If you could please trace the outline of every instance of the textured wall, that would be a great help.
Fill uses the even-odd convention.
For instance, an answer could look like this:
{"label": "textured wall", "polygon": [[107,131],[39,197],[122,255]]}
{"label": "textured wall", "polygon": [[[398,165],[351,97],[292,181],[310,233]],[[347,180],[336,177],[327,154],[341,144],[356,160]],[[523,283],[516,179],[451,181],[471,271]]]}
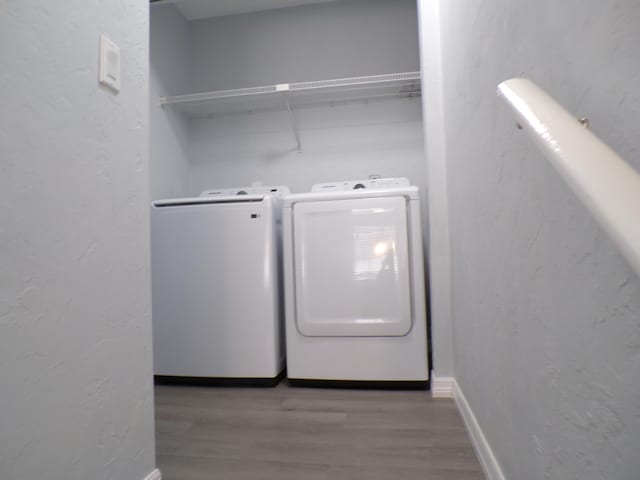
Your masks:
{"label": "textured wall", "polygon": [[[8,480],[54,479],[141,480],[154,468],[154,458],[149,280],[147,130],[148,102],[148,1],[106,2],[95,0],[69,0],[64,2],[4,0],[0,6],[0,266],[0,478]],[[98,38],[102,31],[122,47],[123,70],[122,91],[117,96],[97,85]]]}
{"label": "textured wall", "polygon": [[640,41],[640,7],[636,1],[577,1],[449,0],[441,2],[444,100],[451,237],[452,287],[456,376],[508,479],[638,479],[640,462],[640,281],[568,188],[523,135],[495,95],[497,82],[520,75],[532,79],[578,116],[589,116],[592,130],[639,169],[637,128],[640,123],[640,61],[636,52]]}
{"label": "textured wall", "polygon": [[188,138],[188,122],[182,114],[170,108],[164,108],[158,103],[159,96],[177,95],[189,92],[190,84],[189,76],[190,62],[189,48],[190,36],[189,24],[177,10],[175,6],[170,4],[152,4],[150,15],[150,115],[150,175],[151,199],[180,197],[187,188],[189,139]]}

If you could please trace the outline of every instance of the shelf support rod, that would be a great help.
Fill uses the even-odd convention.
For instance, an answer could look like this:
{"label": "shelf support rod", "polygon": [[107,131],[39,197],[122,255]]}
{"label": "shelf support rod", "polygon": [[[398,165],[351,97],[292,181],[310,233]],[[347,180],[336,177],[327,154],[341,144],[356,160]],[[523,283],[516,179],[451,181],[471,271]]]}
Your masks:
{"label": "shelf support rod", "polygon": [[297,150],[300,154],[302,150],[301,147],[301,143],[299,134],[298,127],[295,116],[291,107],[289,99],[289,95],[285,92],[283,93],[286,106],[291,122],[292,129],[293,131],[297,146]]}

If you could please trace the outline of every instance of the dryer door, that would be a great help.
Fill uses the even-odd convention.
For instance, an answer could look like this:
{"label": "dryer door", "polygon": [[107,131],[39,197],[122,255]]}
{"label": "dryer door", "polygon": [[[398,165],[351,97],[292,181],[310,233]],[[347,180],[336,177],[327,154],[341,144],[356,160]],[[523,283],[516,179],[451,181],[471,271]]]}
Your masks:
{"label": "dryer door", "polygon": [[406,201],[404,197],[386,197],[297,203],[293,206],[295,295],[297,328],[303,336],[404,336],[410,331],[412,322]]}

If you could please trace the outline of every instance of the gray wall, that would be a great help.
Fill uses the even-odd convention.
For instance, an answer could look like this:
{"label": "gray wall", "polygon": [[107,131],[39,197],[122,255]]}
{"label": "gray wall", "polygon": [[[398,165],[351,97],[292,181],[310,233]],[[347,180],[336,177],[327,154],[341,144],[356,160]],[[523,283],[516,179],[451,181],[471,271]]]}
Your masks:
{"label": "gray wall", "polygon": [[418,70],[418,55],[419,51],[415,0],[349,0],[194,21],[192,43],[192,91],[220,90],[274,84]]}
{"label": "gray wall", "polygon": [[[367,177],[372,174],[387,176],[407,176],[424,190],[426,183],[420,100],[410,99],[299,109],[295,113],[300,130],[302,153],[297,152],[287,113],[260,113],[191,121],[191,137],[189,194],[196,194],[206,188],[249,184],[253,182],[287,184],[295,191],[308,191],[313,183]],[[271,84],[419,70],[416,3],[412,0],[369,0],[329,3],[192,22],[191,50],[193,54],[191,80],[194,91],[234,88]]]}
{"label": "gray wall", "polygon": [[360,104],[344,106],[307,108],[295,112],[300,131],[302,152],[296,152],[294,136],[286,112],[253,114],[244,116],[231,116],[191,122],[191,144],[189,193],[195,194],[212,187],[249,185],[253,182],[288,185],[295,192],[309,191],[313,183],[352,179],[367,178],[371,173],[387,177],[406,176],[424,189],[426,177],[422,133],[420,99],[375,102],[366,105]]}
{"label": "gray wall", "polygon": [[159,104],[158,97],[187,93],[190,87],[190,33],[189,24],[172,4],[155,3],[150,10],[150,19],[152,27],[150,33],[150,42],[153,47],[150,51],[150,171],[151,198],[164,198],[179,197],[187,190],[189,141],[188,136],[188,121],[181,113],[169,108],[164,108]]}
{"label": "gray wall", "polygon": [[[206,188],[245,185],[254,182],[287,184],[295,191],[307,191],[313,183],[351,178],[365,178],[372,174],[409,177],[420,186],[426,187],[420,101],[413,99],[308,108],[295,111],[302,143],[302,153],[297,152],[289,117],[284,112],[244,114],[185,121],[180,113],[156,105],[160,94],[175,94],[300,81],[419,70],[416,6],[413,0],[357,0],[307,6],[203,20],[187,23],[171,4],[152,7],[151,62],[151,155],[151,189],[153,197],[197,194]],[[185,79],[185,66],[191,70]]]}
{"label": "gray wall", "polygon": [[601,1],[441,0],[444,103],[452,275],[455,375],[508,479],[637,479],[640,466],[640,281],[548,163],[518,129],[495,94],[497,83],[519,75],[532,79],[578,116],[589,116],[592,130],[640,170],[638,128],[640,121],[640,61],[636,52],[640,41],[640,6],[634,1]]}
{"label": "gray wall", "polygon": [[[148,228],[148,2],[142,0],[123,2],[72,0],[64,2],[8,0],[0,3],[0,296],[0,478],[10,480],[56,479],[142,480],[154,467]],[[103,31],[122,48],[122,91],[116,95],[97,85],[98,37]]]}

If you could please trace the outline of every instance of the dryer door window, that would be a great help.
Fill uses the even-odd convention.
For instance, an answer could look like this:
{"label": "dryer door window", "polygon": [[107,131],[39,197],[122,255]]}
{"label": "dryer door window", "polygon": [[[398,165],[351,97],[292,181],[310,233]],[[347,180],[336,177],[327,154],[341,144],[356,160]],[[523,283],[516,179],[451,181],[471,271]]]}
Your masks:
{"label": "dryer door window", "polygon": [[306,336],[404,336],[410,331],[412,322],[406,200],[402,197],[354,199],[300,203],[294,206],[294,254],[296,319],[299,332]]}

